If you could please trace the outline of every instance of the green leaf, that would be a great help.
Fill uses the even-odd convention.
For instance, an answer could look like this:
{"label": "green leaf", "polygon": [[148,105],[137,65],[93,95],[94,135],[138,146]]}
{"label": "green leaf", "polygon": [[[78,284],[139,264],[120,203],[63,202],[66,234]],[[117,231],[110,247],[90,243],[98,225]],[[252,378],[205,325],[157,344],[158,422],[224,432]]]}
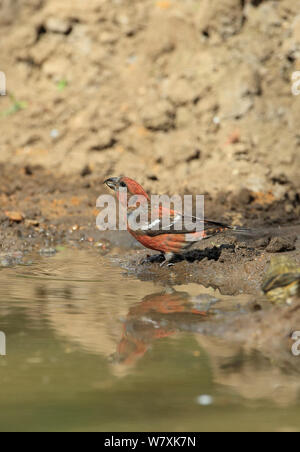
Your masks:
{"label": "green leaf", "polygon": [[68,81],[65,79],[60,80],[57,84],[57,88],[59,91],[63,91],[68,85]]}

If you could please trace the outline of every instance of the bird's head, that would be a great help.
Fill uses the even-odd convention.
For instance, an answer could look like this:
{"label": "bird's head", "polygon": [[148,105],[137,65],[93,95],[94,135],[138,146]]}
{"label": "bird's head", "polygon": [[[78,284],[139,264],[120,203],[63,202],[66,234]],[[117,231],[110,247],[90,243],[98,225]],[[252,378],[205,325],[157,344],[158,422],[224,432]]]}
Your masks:
{"label": "bird's head", "polygon": [[[114,177],[107,179],[104,183],[111,189],[116,192],[117,197],[122,203],[127,203],[131,196],[141,196],[145,197],[145,199],[149,201],[150,199],[148,195],[142,187],[137,182],[130,178],[121,176],[122,177]],[[124,202],[124,193],[126,197]]]}

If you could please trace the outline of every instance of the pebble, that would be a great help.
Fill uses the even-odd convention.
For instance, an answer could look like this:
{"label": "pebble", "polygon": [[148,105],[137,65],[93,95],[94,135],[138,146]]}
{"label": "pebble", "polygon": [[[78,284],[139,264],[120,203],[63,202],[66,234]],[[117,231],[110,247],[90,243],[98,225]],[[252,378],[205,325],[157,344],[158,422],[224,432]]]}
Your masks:
{"label": "pebble", "polygon": [[24,220],[24,216],[21,212],[15,211],[5,211],[5,214],[10,221],[19,223],[23,221]]}
{"label": "pebble", "polygon": [[94,245],[100,253],[100,254],[104,255],[110,252],[111,248],[111,243],[107,240],[102,239],[104,240],[95,243]]}
{"label": "pebble", "polygon": [[0,256],[0,267],[10,267],[16,265],[21,264],[23,259],[23,253],[21,252],[14,252],[10,253],[1,253]]}
{"label": "pebble", "polygon": [[54,248],[42,248],[44,249],[40,249],[39,253],[41,254],[39,255],[45,256],[49,256],[47,257],[54,256],[57,252],[58,251]]}
{"label": "pebble", "polygon": [[295,250],[296,237],[294,236],[285,237],[273,237],[270,242],[266,249],[267,253],[273,253],[291,251]]}
{"label": "pebble", "polygon": [[255,248],[262,249],[264,249],[269,245],[270,241],[270,237],[265,237],[255,240],[253,244]]}
{"label": "pebble", "polygon": [[56,139],[58,138],[60,134],[59,130],[55,129],[53,129],[52,131],[51,129],[50,136],[52,139]]}
{"label": "pebble", "polygon": [[49,17],[46,23],[46,26],[47,30],[53,33],[63,34],[67,34],[71,31],[72,27],[70,21],[54,17]]}

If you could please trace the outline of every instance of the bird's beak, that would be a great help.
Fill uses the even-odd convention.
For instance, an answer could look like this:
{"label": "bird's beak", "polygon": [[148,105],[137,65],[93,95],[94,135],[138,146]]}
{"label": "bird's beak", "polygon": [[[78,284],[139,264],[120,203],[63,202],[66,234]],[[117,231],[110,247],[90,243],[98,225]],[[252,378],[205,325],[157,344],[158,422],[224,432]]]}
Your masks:
{"label": "bird's beak", "polygon": [[117,190],[118,182],[119,182],[119,178],[115,177],[114,178],[110,178],[106,180],[105,180],[104,184],[105,184],[110,188],[113,190]]}

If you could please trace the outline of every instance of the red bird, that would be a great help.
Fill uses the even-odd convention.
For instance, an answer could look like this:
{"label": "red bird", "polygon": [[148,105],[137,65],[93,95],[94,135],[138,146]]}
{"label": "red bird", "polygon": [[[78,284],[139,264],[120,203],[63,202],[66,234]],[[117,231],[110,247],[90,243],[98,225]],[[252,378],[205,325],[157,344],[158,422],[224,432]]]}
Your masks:
{"label": "red bird", "polygon": [[[136,208],[128,207],[129,199],[133,196],[142,196],[148,211],[148,218],[151,219],[151,207],[150,198],[143,188],[135,181],[127,177],[114,177],[108,179],[104,182],[108,187],[115,191],[120,202],[128,208],[127,219],[127,228],[130,234],[144,246],[147,248],[161,252],[165,258],[163,264],[171,262],[175,254],[180,254],[189,248],[196,242],[213,236],[228,230],[243,231],[246,230],[239,229],[217,222],[206,220],[199,220],[194,217],[187,218],[172,209],[167,212],[170,218],[170,224],[166,228],[163,223],[162,216],[166,212],[164,208],[160,206],[157,214],[158,220],[149,223],[144,227],[141,226],[138,230],[132,230],[129,224],[129,220],[132,213]],[[185,226],[189,221],[202,221],[202,232],[188,230]],[[176,227],[176,222],[178,226],[178,220],[182,226],[179,230]],[[123,197],[125,192],[128,196]]]}

